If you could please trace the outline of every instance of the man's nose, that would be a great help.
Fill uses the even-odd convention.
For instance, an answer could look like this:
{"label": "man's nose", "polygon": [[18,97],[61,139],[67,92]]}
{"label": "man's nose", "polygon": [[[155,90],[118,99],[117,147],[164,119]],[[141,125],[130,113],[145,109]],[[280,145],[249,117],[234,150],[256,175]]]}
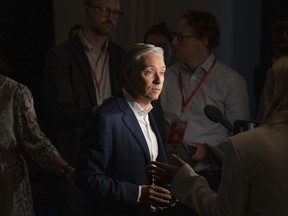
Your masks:
{"label": "man's nose", "polygon": [[160,84],[162,81],[161,75],[159,73],[155,73],[154,79],[154,83]]}

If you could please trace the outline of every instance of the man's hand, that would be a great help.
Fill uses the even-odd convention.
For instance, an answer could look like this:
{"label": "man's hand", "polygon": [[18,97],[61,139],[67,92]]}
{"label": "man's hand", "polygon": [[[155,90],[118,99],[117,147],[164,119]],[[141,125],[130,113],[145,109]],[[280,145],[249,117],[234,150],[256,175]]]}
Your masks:
{"label": "man's hand", "polygon": [[199,162],[200,161],[206,158],[208,154],[209,150],[209,148],[207,144],[203,143],[192,143],[188,142],[184,144],[191,146],[195,149],[195,153],[191,159],[193,161]]}
{"label": "man's hand", "polygon": [[140,201],[141,203],[151,205],[157,207],[163,208],[173,206],[172,197],[170,194],[170,191],[162,187],[154,185],[142,185],[141,188],[141,194]]}
{"label": "man's hand", "polygon": [[148,165],[148,173],[153,176],[154,179],[165,184],[169,184],[171,183],[173,178],[178,171],[185,163],[184,161],[174,154],[173,153],[173,157],[176,162],[176,165],[171,165],[166,163],[162,163],[157,161],[152,161],[152,163],[149,167]]}

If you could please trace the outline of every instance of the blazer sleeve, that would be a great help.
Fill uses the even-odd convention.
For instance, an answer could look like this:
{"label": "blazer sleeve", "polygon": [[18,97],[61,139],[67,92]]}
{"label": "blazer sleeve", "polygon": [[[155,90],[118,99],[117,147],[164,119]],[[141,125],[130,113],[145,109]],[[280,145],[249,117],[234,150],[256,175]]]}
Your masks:
{"label": "blazer sleeve", "polygon": [[205,178],[196,174],[192,168],[187,164],[184,165],[175,176],[172,183],[173,187],[172,192],[179,201],[190,207],[195,208],[199,215],[206,216],[218,215],[219,216],[240,216],[244,215],[248,205],[249,187],[246,175],[244,173],[240,161],[239,156],[232,143],[229,143],[226,154],[223,167],[222,179],[218,193],[218,194],[211,190]]}

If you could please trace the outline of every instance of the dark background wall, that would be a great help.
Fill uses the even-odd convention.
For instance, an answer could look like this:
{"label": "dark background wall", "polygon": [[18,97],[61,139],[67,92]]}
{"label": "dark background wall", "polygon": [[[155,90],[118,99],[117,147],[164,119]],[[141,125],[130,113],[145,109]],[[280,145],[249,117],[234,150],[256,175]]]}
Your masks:
{"label": "dark background wall", "polygon": [[[115,41],[126,48],[132,42],[141,41],[146,30],[153,24],[166,21],[169,28],[173,31],[182,13],[187,9],[195,9],[206,10],[215,15],[218,20],[221,32],[221,45],[215,52],[219,59],[234,68],[247,80],[251,101],[251,109],[253,115],[256,108],[255,89],[258,85],[260,79],[269,64],[272,54],[270,43],[270,25],[280,19],[288,18],[288,0],[282,0],[213,0],[179,0],[175,1],[159,0],[122,0],[121,7],[125,14],[120,20],[112,36]],[[41,82],[44,65],[44,57],[49,48],[65,40],[69,30],[74,24],[82,22],[81,11],[81,0],[2,0],[0,8],[0,51],[11,67],[11,77],[25,84],[30,88],[37,103],[40,96]],[[254,70],[257,65],[262,68],[256,78],[254,78]]]}
{"label": "dark background wall", "polygon": [[41,84],[45,53],[50,47],[54,45],[53,2],[46,0],[1,0],[0,13],[0,52],[10,67],[10,76],[16,80],[27,85],[32,92],[37,106]]}

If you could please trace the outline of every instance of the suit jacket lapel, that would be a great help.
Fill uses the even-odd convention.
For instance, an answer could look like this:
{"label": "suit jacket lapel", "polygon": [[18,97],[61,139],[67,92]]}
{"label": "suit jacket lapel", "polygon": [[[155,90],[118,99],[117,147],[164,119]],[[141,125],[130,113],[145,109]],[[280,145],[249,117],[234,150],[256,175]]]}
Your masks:
{"label": "suit jacket lapel", "polygon": [[152,161],[151,160],[147,143],[144,136],[140,126],[137,119],[135,115],[129,106],[129,104],[125,101],[124,97],[119,97],[118,96],[117,101],[121,110],[125,113],[122,118],[127,127],[131,132],[137,142],[143,151],[144,154],[148,162]]}
{"label": "suit jacket lapel", "polygon": [[93,105],[96,106],[97,102],[96,101],[96,94],[93,80],[92,78],[90,69],[89,64],[90,64],[87,57],[82,44],[79,38],[80,37],[74,37],[76,38],[72,39],[72,51],[73,55],[75,58],[75,60],[78,64],[80,71],[82,74],[87,87],[87,90],[88,92]]}

